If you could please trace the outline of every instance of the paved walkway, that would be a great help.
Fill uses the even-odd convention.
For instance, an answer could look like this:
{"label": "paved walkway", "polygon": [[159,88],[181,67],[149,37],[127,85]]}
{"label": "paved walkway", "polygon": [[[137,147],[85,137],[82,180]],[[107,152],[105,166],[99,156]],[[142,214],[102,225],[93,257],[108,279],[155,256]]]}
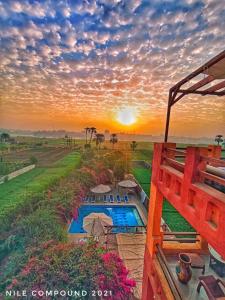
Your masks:
{"label": "paved walkway", "polygon": [[130,273],[130,277],[134,279],[135,280],[137,285],[135,289],[134,290],[134,295],[136,299],[141,299],[142,285],[143,272],[144,254],[145,246],[146,234],[130,234],[122,233],[116,235],[119,255],[122,258],[125,265],[128,269]]}

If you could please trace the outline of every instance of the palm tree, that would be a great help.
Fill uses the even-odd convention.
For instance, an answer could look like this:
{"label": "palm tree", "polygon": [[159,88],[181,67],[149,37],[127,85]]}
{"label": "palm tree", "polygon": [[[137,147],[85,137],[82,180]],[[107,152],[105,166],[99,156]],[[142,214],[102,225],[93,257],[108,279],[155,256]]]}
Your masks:
{"label": "palm tree", "polygon": [[216,134],[215,140],[217,143],[217,145],[220,145],[221,142],[222,144],[223,140],[223,135],[219,135],[221,134],[217,135]]}
{"label": "palm tree", "polygon": [[118,141],[118,139],[117,134],[113,133],[112,133],[110,137],[110,143],[112,143],[114,149],[114,143],[115,145]]}
{"label": "palm tree", "polygon": [[97,146],[99,147],[100,150],[101,142],[102,144],[105,140],[105,138],[104,134],[96,133],[95,137],[96,145]]}
{"label": "palm tree", "polygon": [[130,145],[130,146],[133,152],[134,150],[135,152],[135,148],[136,149],[138,144],[137,143],[136,141],[132,141]]}
{"label": "palm tree", "polygon": [[86,145],[87,143],[87,136],[90,131],[90,129],[91,128],[87,127],[85,129],[84,127],[86,138]]}
{"label": "palm tree", "polygon": [[91,144],[93,136],[93,134],[95,134],[97,132],[95,127],[92,127],[89,129],[90,133],[90,137],[89,144]]}

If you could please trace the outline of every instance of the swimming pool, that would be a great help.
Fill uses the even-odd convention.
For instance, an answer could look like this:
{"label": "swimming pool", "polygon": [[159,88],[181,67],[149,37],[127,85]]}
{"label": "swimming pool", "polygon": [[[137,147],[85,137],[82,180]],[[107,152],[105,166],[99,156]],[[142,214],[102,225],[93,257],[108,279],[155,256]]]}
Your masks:
{"label": "swimming pool", "polygon": [[[78,213],[78,217],[75,221],[74,219],[71,224],[69,229],[69,233],[86,233],[86,232],[83,228],[83,221],[84,217],[85,217],[91,213],[104,213],[108,216],[112,218],[113,224],[113,225],[120,226],[143,226],[144,224],[142,220],[136,207],[134,206],[121,206],[113,205],[115,206],[95,205],[84,205],[79,208]],[[119,227],[121,228],[115,229],[114,228],[114,232],[123,232],[127,229]]]}

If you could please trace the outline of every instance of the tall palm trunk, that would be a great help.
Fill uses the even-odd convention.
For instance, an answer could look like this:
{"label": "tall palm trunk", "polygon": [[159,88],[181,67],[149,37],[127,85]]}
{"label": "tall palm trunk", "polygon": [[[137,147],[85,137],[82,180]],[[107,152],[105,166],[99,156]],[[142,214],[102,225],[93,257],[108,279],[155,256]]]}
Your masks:
{"label": "tall palm trunk", "polygon": [[87,128],[86,130],[86,145],[87,143]]}

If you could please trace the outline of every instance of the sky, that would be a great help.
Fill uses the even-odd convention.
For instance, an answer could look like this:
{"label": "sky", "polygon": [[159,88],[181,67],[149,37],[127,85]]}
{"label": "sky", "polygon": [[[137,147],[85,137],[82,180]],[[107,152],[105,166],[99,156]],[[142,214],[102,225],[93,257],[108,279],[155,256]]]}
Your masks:
{"label": "sky", "polygon": [[[94,125],[100,131],[139,133],[158,135],[164,133],[168,93],[170,87],[225,48],[225,6],[223,0],[117,0],[31,1],[27,0],[15,1],[0,1],[0,128],[12,128],[37,130],[42,129],[54,130],[61,129],[77,131]],[[188,95],[173,107],[171,118],[170,133],[174,135],[197,136],[211,136],[225,132],[225,103],[223,97],[199,96]]]}

